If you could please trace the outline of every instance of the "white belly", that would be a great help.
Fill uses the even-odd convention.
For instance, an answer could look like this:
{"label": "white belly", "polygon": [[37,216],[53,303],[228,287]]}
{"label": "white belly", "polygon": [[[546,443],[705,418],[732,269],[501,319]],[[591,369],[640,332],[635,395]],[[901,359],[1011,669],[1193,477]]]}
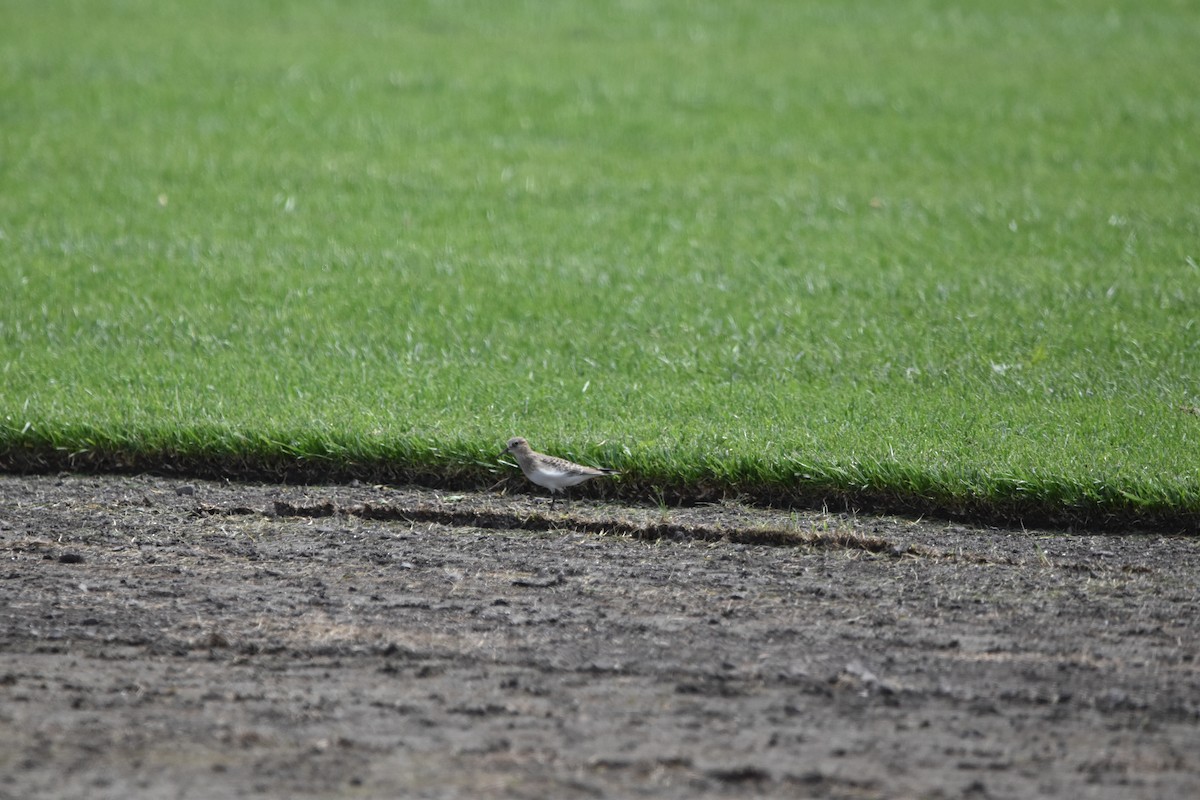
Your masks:
{"label": "white belly", "polygon": [[538,485],[554,491],[579,484],[593,476],[572,471],[558,470],[550,468],[535,468],[525,472],[529,480]]}

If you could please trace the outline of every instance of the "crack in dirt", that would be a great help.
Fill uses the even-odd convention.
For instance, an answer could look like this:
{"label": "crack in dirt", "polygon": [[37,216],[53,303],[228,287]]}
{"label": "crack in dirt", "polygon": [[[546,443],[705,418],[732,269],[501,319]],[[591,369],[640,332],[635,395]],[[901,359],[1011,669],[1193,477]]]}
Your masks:
{"label": "crack in dirt", "polygon": [[[585,534],[623,536],[640,541],[697,541],[780,547],[800,547],[857,551],[888,556],[933,559],[982,565],[1019,566],[1022,562],[1011,557],[940,550],[911,543],[900,544],[888,539],[843,530],[804,532],[762,527],[721,527],[672,522],[638,523],[610,517],[600,520],[569,516],[552,517],[537,513],[518,513],[506,511],[466,510],[391,504],[360,503],[341,505],[334,502],[300,503],[276,500],[269,511],[242,506],[223,507],[201,504],[192,513],[196,516],[244,516],[255,515],[313,519],[343,516],[368,520],[441,525],[452,528],[474,528],[488,530],[520,530],[534,532],[569,530]],[[1100,577],[1107,569],[1096,565],[1046,559],[1045,566]],[[1151,568],[1141,565],[1122,565],[1116,568],[1126,572],[1149,572]]]}
{"label": "crack in dirt", "polygon": [[402,522],[410,524],[436,524],[448,527],[543,532],[566,530],[595,535],[618,535],[641,541],[696,541],[786,547],[836,548],[895,555],[934,555],[922,547],[910,545],[899,546],[887,539],[841,531],[808,533],[767,528],[727,528],[670,522],[638,523],[616,519],[590,520],[577,517],[551,517],[536,513],[522,514],[504,511],[461,510],[440,508],[366,504],[340,505],[330,502],[302,504],[276,500],[270,513],[243,506],[225,507],[201,505],[192,512],[197,516],[225,515],[230,516],[262,514],[279,517],[319,518],[345,516],[368,520]]}

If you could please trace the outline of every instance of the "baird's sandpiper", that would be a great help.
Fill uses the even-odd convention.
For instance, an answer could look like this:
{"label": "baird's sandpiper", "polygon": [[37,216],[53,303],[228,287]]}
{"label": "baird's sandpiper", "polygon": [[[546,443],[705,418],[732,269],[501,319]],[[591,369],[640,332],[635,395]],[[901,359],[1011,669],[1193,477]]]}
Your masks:
{"label": "baird's sandpiper", "polygon": [[616,470],[604,468],[593,468],[568,461],[564,459],[539,453],[531,449],[525,438],[515,437],[508,440],[506,448],[500,455],[511,453],[516,459],[522,471],[530,481],[551,491],[553,509],[557,493],[592,478],[618,474]]}

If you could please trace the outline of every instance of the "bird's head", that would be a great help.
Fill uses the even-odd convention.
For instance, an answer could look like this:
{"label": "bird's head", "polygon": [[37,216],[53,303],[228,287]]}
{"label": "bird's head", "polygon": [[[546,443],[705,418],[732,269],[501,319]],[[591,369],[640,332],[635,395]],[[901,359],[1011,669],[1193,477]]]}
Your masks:
{"label": "bird's head", "polygon": [[528,444],[525,438],[521,437],[514,437],[508,440],[505,450],[500,454],[502,455],[506,453],[515,452],[524,449],[528,449]]}

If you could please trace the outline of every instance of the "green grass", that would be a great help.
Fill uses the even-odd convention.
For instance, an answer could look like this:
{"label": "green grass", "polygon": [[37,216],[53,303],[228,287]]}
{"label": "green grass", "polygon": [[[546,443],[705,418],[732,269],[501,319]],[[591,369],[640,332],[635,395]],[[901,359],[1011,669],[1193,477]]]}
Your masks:
{"label": "green grass", "polygon": [[980,10],[945,2],[423,2],[13,2],[0,29],[0,467],[109,467],[487,481],[506,437],[525,434],[536,447],[624,468],[623,492],[697,497],[738,490],[753,497],[1019,519],[1193,525],[1200,517],[1200,170],[1200,13],[1183,0],[1011,2]]}

